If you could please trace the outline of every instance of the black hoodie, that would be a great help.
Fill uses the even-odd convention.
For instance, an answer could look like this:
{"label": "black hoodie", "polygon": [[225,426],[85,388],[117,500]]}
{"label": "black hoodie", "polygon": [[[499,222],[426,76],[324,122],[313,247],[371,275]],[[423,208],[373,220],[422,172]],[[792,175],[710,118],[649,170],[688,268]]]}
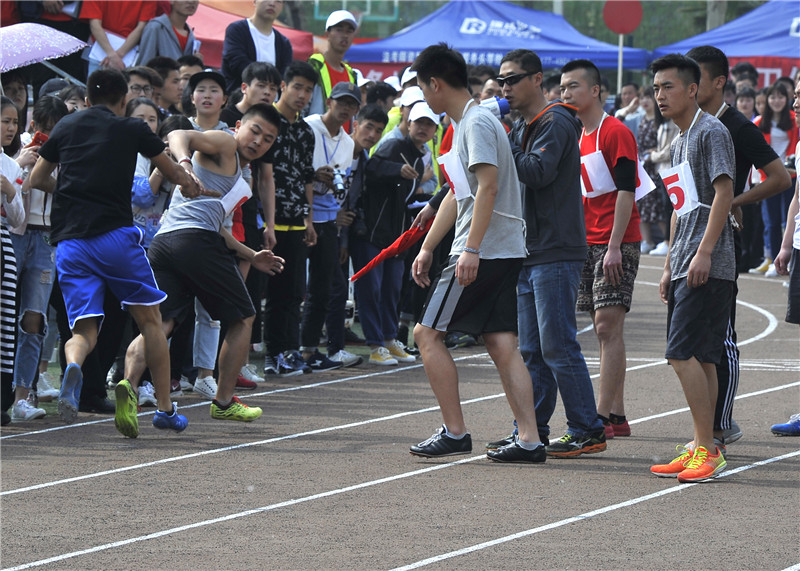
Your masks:
{"label": "black hoodie", "polygon": [[526,125],[524,119],[519,119],[509,134],[510,141],[519,179],[524,184],[523,199],[524,217],[527,225],[526,238],[526,247],[529,253],[524,265],[533,265],[563,261],[584,261],[587,254],[587,246],[580,180],[581,172],[579,138],[581,127],[573,109],[557,101],[548,107],[531,124]]}

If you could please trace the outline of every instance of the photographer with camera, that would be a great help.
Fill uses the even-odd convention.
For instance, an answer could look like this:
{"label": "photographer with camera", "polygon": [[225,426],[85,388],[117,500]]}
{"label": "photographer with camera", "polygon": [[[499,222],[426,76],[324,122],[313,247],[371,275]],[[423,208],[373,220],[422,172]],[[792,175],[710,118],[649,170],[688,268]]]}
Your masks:
{"label": "photographer with camera", "polygon": [[301,346],[302,358],[313,371],[326,371],[344,366],[343,361],[333,361],[319,351],[318,346],[329,305],[331,285],[339,260],[339,231],[337,225],[337,215],[346,196],[344,179],[349,175],[353,157],[354,143],[342,126],[350,122],[358,111],[361,103],[360,89],[354,83],[340,82],[333,87],[327,102],[327,111],[322,115],[311,115],[305,119],[314,133],[315,143],[313,158],[315,173],[313,188],[313,221],[317,234],[317,242],[309,251],[309,266],[307,295],[302,317]]}

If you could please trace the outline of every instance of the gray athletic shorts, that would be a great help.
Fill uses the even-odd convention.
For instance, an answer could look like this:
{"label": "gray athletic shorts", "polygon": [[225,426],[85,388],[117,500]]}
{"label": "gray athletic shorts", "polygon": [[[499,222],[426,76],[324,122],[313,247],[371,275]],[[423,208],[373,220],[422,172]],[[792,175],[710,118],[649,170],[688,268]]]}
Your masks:
{"label": "gray athletic shorts", "polygon": [[517,332],[517,301],[516,288],[523,259],[498,259],[480,260],[476,281],[465,287],[459,285],[455,273],[457,257],[451,257],[450,264],[445,268],[436,284],[432,287],[422,313],[421,324],[440,331],[457,331],[477,336],[484,333],[501,332]]}

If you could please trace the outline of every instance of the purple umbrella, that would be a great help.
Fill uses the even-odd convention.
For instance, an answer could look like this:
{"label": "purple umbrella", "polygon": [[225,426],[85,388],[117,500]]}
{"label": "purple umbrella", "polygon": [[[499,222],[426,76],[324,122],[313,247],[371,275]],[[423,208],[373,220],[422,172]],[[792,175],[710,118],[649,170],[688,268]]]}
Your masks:
{"label": "purple umbrella", "polygon": [[86,47],[86,43],[68,34],[40,24],[30,23],[22,23],[0,28],[0,73],[4,73],[14,69],[36,63],[41,63],[53,69],[52,64],[47,64],[45,60],[63,57]]}

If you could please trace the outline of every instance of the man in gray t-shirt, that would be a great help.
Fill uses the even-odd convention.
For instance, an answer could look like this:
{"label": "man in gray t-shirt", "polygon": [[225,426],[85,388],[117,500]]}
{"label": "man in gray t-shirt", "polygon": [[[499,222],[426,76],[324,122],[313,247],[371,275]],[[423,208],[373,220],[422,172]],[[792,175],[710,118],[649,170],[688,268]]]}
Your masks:
{"label": "man in gray t-shirt", "polygon": [[516,333],[517,325],[516,284],[523,260],[526,256],[520,187],[517,179],[509,142],[500,123],[472,100],[469,92],[466,65],[462,56],[442,43],[423,49],[412,67],[428,104],[435,113],[447,112],[455,125],[454,144],[443,165],[454,192],[444,199],[412,268],[412,275],[420,287],[430,287],[429,273],[433,250],[455,223],[456,232],[450,263],[432,289],[420,320],[414,331],[414,339],[420,350],[427,375],[442,412],[443,425],[431,438],[411,447],[411,454],[424,457],[436,457],[471,453],[471,438],[466,428],[460,403],[457,371],[452,357],[443,342],[446,330],[456,330],[474,335],[483,334],[487,349],[496,365],[519,429],[518,437],[508,445],[487,453],[490,459],[501,462],[543,463],[546,459],[545,449],[539,439],[530,377],[519,352]]}
{"label": "man in gray t-shirt", "polygon": [[[710,215],[710,208],[715,197],[714,181],[723,176],[733,179],[735,175],[735,162],[733,145],[729,132],[721,122],[710,114],[701,112],[695,124],[673,140],[670,151],[673,166],[687,160],[694,179],[700,206],[684,215],[676,217],[675,238],[672,242],[669,259],[671,275],[673,281],[687,276],[692,258],[700,246]],[[732,224],[726,223],[711,253],[710,278],[733,281],[736,277]]]}
{"label": "man in gray t-shirt", "polygon": [[717,390],[716,364],[722,356],[733,295],[735,269],[732,229],[728,218],[733,197],[734,159],[733,145],[728,130],[716,119],[699,109],[696,97],[701,76],[701,69],[694,60],[679,54],[671,54],[653,61],[655,99],[664,117],[673,120],[682,132],[671,148],[672,166],[660,173],[675,209],[672,216],[670,247],[659,289],[662,301],[668,304],[668,319],[666,356],[679,378],[693,418],[694,439],[682,449],[682,453],[670,463],[651,465],[651,473],[661,477],[676,477],[681,483],[703,481],[714,477],[725,469],[724,443],[714,438],[713,429]]}

